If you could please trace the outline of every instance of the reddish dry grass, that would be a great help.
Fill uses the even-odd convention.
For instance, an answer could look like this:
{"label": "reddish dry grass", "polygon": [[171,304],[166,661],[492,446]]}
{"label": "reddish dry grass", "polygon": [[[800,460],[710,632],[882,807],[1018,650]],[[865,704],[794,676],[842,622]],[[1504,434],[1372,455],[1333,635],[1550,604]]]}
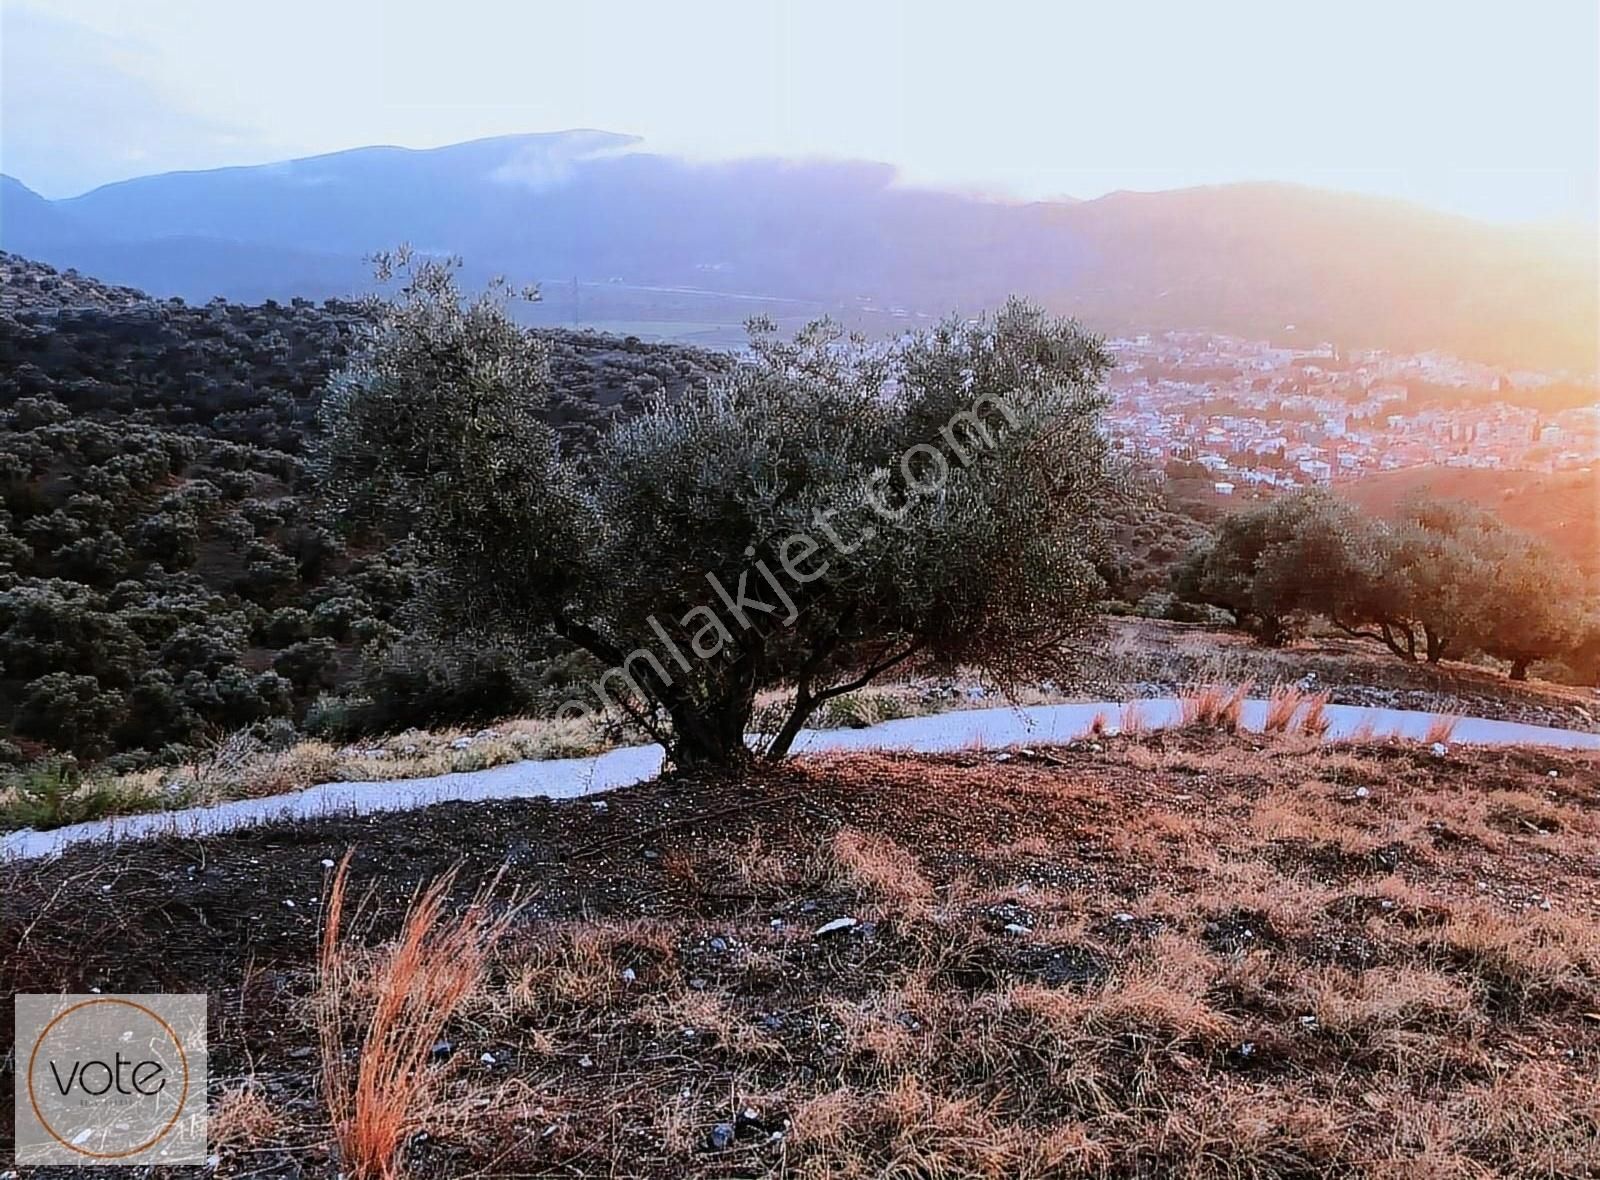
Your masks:
{"label": "reddish dry grass", "polygon": [[1297,685],[1274,685],[1269,695],[1263,728],[1263,732],[1270,734],[1283,734],[1289,732],[1291,725],[1301,708],[1305,695]]}
{"label": "reddish dry grass", "polygon": [[1248,680],[1231,687],[1218,684],[1187,685],[1179,695],[1181,725],[1187,728],[1217,729],[1226,732],[1233,732],[1238,729],[1243,705],[1254,683]]}
{"label": "reddish dry grass", "polygon": [[1448,714],[1434,714],[1431,718],[1422,740],[1424,744],[1448,744],[1451,740],[1455,730],[1461,719],[1459,716]]}
{"label": "reddish dry grass", "polygon": [[[426,1112],[438,1077],[429,1055],[453,1015],[480,982],[490,953],[520,908],[514,901],[497,913],[492,903],[499,876],[480,889],[468,906],[459,913],[446,912],[457,871],[446,872],[413,896],[397,941],[369,963],[360,962],[343,939],[351,849],[343,856],[330,882],[319,946],[316,1016],[324,1092],[344,1174],[359,1180],[391,1180],[402,1173],[398,1148]],[[344,1032],[361,993],[371,996],[372,1007],[359,1042],[353,1076]]]}
{"label": "reddish dry grass", "polygon": [[1123,734],[1131,737],[1143,734],[1148,726],[1141,701],[1136,699],[1127,701],[1122,708],[1120,716],[1120,725]]}
{"label": "reddish dry grass", "polygon": [[1303,711],[1300,717],[1298,727],[1299,732],[1307,736],[1321,738],[1326,734],[1332,722],[1327,715],[1327,708],[1331,699],[1331,693],[1328,689],[1303,697]]}

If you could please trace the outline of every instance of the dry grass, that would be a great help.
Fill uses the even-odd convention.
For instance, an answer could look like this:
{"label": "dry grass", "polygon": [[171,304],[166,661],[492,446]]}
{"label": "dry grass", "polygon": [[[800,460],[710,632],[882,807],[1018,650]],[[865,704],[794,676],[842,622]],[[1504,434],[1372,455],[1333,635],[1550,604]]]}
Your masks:
{"label": "dry grass", "polygon": [[[514,902],[501,908],[493,903],[499,877],[482,887],[462,912],[446,912],[456,872],[448,872],[414,894],[397,941],[371,961],[352,956],[343,938],[351,849],[341,860],[329,884],[319,947],[316,1021],[321,1052],[322,1084],[344,1173],[358,1180],[389,1180],[401,1174],[400,1143],[426,1114],[438,1082],[438,1071],[429,1063],[432,1049],[455,1013],[481,981],[492,947],[504,934],[519,908]],[[346,1031],[362,995],[370,996],[370,1011],[357,1044],[348,1045]],[[352,966],[366,973],[366,979],[351,980]]]}
{"label": "dry grass", "polygon": [[279,1138],[285,1129],[286,1121],[268,1102],[257,1085],[250,1083],[228,1088],[219,1095],[208,1112],[207,1135],[209,1142],[217,1148],[242,1149],[258,1148]]}
{"label": "dry grass", "polygon": [[1281,734],[1289,732],[1291,725],[1302,706],[1305,694],[1298,686],[1278,684],[1271,687],[1262,729],[1267,734]]}
{"label": "dry grass", "polygon": [[1217,683],[1192,684],[1186,687],[1179,695],[1180,723],[1187,728],[1217,729],[1226,732],[1235,732],[1239,726],[1243,705],[1253,685],[1253,681],[1247,680],[1231,686]]}
{"label": "dry grass", "polygon": [[1326,690],[1313,693],[1305,691],[1297,685],[1280,685],[1273,686],[1269,695],[1262,729],[1263,733],[1279,735],[1298,734],[1319,739],[1325,735],[1331,724],[1326,712],[1332,694]]}
{"label": "dry grass", "polygon": [[302,740],[285,749],[274,749],[246,730],[228,735],[185,764],[134,771],[108,778],[104,786],[121,800],[116,810],[126,812],[213,804],[238,799],[275,796],[330,782],[391,781],[478,770],[520,761],[593,756],[614,746],[615,738],[597,720],[524,718],[505,721],[491,728],[412,731],[341,747],[316,739]]}
{"label": "dry grass", "polygon": [[1326,734],[1332,721],[1327,714],[1327,708],[1331,699],[1331,691],[1324,690],[1319,692],[1306,695],[1303,699],[1303,710],[1299,720],[1298,729],[1301,734],[1320,739]]}
{"label": "dry grass", "polygon": [[[365,950],[343,941],[331,979],[344,1034],[332,1073],[357,1092],[360,1044],[392,983],[417,897],[409,886],[451,863],[437,845],[442,830],[487,874],[514,845],[516,879],[539,895],[539,910],[503,939],[440,1033],[455,1051],[393,1090],[416,1114],[374,1116],[374,1161],[404,1127],[390,1164],[441,1178],[498,1175],[896,1177],[1134,1176],[1279,1180],[1316,1176],[1578,1177],[1593,1171],[1600,1135],[1592,1077],[1600,1041],[1600,761],[1594,755],[1462,748],[1443,761],[1414,741],[1363,746],[1301,739],[1306,699],[1277,738],[1166,729],[1049,749],[1049,757],[838,755],[725,777],[685,776],[611,795],[603,812],[584,802],[492,805],[360,821],[376,906],[399,941]],[[304,1108],[315,1070],[284,1055],[294,1040],[229,1031],[274,1088],[227,1097],[226,1140],[265,1174],[360,1172],[358,1147],[336,1162],[306,1157],[270,1115]],[[207,844],[208,873],[191,877],[192,847],[164,851],[187,898],[218,922],[214,877],[242,870],[243,915],[278,914],[277,881],[339,844],[310,827],[274,854],[256,833]],[[136,918],[159,907],[125,899],[150,864],[106,893],[89,877],[86,913]],[[846,914],[856,927],[819,936],[818,927]],[[248,987],[294,970],[280,961]],[[68,956],[95,941],[76,928]]]}
{"label": "dry grass", "polygon": [[1120,716],[1120,727],[1123,734],[1133,738],[1147,732],[1148,724],[1141,702],[1135,698],[1124,703]]}
{"label": "dry grass", "polygon": [[898,909],[920,907],[932,897],[932,887],[909,851],[883,836],[869,835],[847,828],[836,833],[828,851],[838,879],[864,896]]}
{"label": "dry grass", "polygon": [[1461,719],[1459,716],[1447,714],[1435,714],[1431,718],[1422,738],[1423,743],[1428,745],[1449,743]]}

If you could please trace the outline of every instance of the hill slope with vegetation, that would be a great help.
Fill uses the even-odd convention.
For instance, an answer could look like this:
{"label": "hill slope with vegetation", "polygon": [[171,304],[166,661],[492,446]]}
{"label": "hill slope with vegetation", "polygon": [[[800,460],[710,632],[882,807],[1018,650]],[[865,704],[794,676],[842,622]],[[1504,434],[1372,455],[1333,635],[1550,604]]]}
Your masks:
{"label": "hill slope with vegetation", "polygon": [[[420,570],[404,545],[346,546],[322,511],[305,459],[327,375],[348,358],[367,317],[362,305],[342,302],[249,305],[155,300],[9,255],[0,255],[0,708],[11,759],[49,748],[90,756],[195,745],[209,735],[254,722],[304,719],[321,692],[370,681],[371,724],[386,726],[526,708],[539,686],[490,650],[443,658],[407,644],[403,633]],[[547,413],[568,447],[588,446],[613,416],[634,412],[658,393],[673,396],[732,363],[723,355],[588,333],[543,332],[554,394]]]}

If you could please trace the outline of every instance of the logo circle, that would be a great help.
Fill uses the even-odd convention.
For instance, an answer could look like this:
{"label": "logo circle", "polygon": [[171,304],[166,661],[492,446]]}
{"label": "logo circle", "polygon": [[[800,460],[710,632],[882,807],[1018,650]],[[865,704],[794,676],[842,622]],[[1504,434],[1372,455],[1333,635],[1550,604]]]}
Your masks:
{"label": "logo circle", "polygon": [[[170,1024],[150,1008],[133,1000],[115,997],[101,997],[78,1002],[58,1013],[48,1022],[35,1039],[29,1058],[27,1073],[27,1086],[30,1105],[41,1127],[58,1143],[69,1150],[89,1158],[107,1160],[124,1158],[141,1153],[161,1141],[177,1124],[187,1103],[190,1084],[190,1069],[187,1055],[180,1039]],[[182,1072],[182,1083],[178,1100],[171,1115],[154,1134],[133,1146],[114,1151],[96,1151],[65,1138],[47,1118],[35,1089],[35,1071],[40,1050],[51,1033],[69,1016],[97,1006],[120,1006],[135,1010],[151,1021],[171,1043]]]}

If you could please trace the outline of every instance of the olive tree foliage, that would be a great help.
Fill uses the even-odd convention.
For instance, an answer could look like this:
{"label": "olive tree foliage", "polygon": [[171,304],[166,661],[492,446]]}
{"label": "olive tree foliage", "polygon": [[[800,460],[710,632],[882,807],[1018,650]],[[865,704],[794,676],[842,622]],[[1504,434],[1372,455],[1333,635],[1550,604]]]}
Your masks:
{"label": "olive tree foliage", "polygon": [[1406,504],[1394,522],[1370,524],[1382,553],[1377,575],[1344,618],[1334,614],[1334,622],[1353,635],[1371,635],[1405,660],[1437,663],[1448,655],[1458,655],[1484,631],[1485,584],[1493,538],[1502,528],[1491,516],[1463,502],[1422,499]]}
{"label": "olive tree foliage", "polygon": [[1376,553],[1366,523],[1349,506],[1320,490],[1283,498],[1227,516],[1219,523],[1215,536],[1194,546],[1174,574],[1175,590],[1186,600],[1218,607],[1234,615],[1235,623],[1271,646],[1278,646],[1293,638],[1300,623],[1309,615],[1348,612],[1353,602],[1362,598],[1375,577]]}
{"label": "olive tree foliage", "polygon": [[1575,645],[1583,611],[1584,590],[1575,568],[1540,539],[1506,526],[1489,512],[1461,501],[1420,498],[1403,505],[1394,520],[1367,522],[1369,565],[1329,599],[1324,612],[1347,633],[1375,638],[1404,659],[1432,663],[1476,649],[1510,662],[1512,678],[1524,679],[1530,662],[1559,655]]}
{"label": "olive tree foliage", "polygon": [[1536,661],[1571,656],[1581,675],[1583,649],[1600,627],[1574,568],[1541,541],[1510,530],[1502,530],[1488,556],[1488,575],[1483,587],[1484,604],[1480,622],[1480,644],[1488,654],[1509,662],[1512,680],[1526,680],[1529,665]]}
{"label": "olive tree foliage", "polygon": [[1404,660],[1432,663],[1476,649],[1510,662],[1513,678],[1524,679],[1530,662],[1567,653],[1578,647],[1583,629],[1584,591],[1575,569],[1540,540],[1507,527],[1490,514],[1467,503],[1424,498],[1409,502],[1389,521],[1364,517],[1352,506],[1323,491],[1309,491],[1225,517],[1212,538],[1193,549],[1175,577],[1177,591],[1188,599],[1223,607],[1267,643],[1282,643],[1310,617],[1322,616],[1349,635],[1376,640]]}
{"label": "olive tree foliage", "polygon": [[769,727],[768,756],[782,756],[818,705],[910,661],[978,664],[1005,686],[1058,662],[1098,600],[1104,499],[1118,485],[1099,426],[1106,353],[1075,325],[1015,300],[997,314],[872,347],[824,321],[784,340],[769,325],[753,323],[750,356],[714,381],[614,425],[592,450],[565,449],[543,416],[548,386],[540,342],[510,321],[500,292],[463,302],[448,265],[407,263],[397,296],[382,308],[365,350],[329,387],[319,461],[329,492],[349,518],[405,528],[424,552],[434,623],[533,646],[553,633],[612,669],[595,684],[595,699],[618,704],[665,743],[676,765],[724,764],[744,758],[758,690],[790,689],[788,710]]}

